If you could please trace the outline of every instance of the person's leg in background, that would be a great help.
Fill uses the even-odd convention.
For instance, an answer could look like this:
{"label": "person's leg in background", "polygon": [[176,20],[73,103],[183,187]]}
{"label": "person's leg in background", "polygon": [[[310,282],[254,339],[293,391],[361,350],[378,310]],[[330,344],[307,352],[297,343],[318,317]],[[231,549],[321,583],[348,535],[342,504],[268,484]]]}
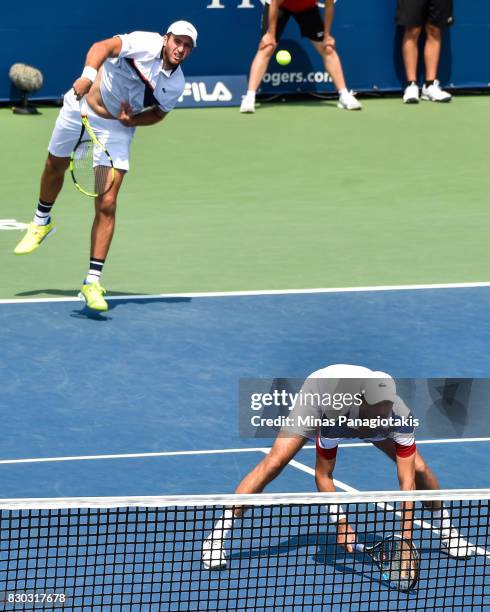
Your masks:
{"label": "person's leg in background", "polygon": [[426,40],[424,49],[425,71],[425,81],[422,91],[422,99],[434,102],[441,102],[446,103],[451,101],[452,97],[450,93],[442,89],[437,77],[442,46],[442,28],[439,24],[443,23],[448,25],[452,23],[452,0],[431,0],[431,18],[434,22],[429,21],[426,25]]}
{"label": "person's leg in background", "polygon": [[[261,25],[262,37],[256,54],[252,62],[250,70],[247,94],[243,97],[240,109],[240,113],[255,113],[255,105],[256,93],[263,78],[276,47],[270,44],[265,44],[264,39],[268,31],[269,25],[269,5],[266,4],[263,11]],[[289,19],[289,13],[285,11],[279,10],[276,28],[276,41],[278,41]]]}

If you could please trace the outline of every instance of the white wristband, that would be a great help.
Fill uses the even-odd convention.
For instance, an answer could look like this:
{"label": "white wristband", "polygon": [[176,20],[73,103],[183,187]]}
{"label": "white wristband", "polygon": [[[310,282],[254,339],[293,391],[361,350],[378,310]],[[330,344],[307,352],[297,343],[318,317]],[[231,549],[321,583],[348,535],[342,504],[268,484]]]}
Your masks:
{"label": "white wristband", "polygon": [[85,66],[81,75],[81,78],[86,78],[90,80],[92,82],[94,82],[97,76],[98,70],[90,66]]}

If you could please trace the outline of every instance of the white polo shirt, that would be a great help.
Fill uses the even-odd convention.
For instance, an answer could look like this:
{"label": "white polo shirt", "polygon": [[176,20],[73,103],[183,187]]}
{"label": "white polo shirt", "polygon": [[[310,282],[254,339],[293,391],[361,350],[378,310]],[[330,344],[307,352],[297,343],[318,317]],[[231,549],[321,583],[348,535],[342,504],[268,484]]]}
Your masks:
{"label": "white polo shirt", "polygon": [[[354,418],[358,416],[359,406],[354,402],[350,402],[346,405],[341,405],[344,398],[350,396],[361,393],[366,379],[381,378],[391,378],[388,374],[381,372],[376,372],[368,368],[361,366],[346,364],[334,364],[311,373],[305,381],[302,390],[303,397],[308,393],[333,396],[337,393],[340,399],[338,405],[333,408],[329,406],[319,405],[311,401],[306,401],[304,405],[315,409],[318,415],[323,414],[328,415],[333,417],[342,414],[349,414]],[[301,399],[301,395],[297,400]]]}
{"label": "white polo shirt", "polygon": [[173,70],[164,70],[162,56],[163,36],[157,33],[136,31],[129,34],[117,34],[122,41],[122,48],[118,58],[109,58],[104,62],[100,86],[101,96],[106,107],[113,117],[117,117],[120,110],[121,102],[128,102],[134,114],[149,106],[158,105],[162,111],[169,112],[174,108],[184,89],[185,83],[184,75],[180,66]]}
{"label": "white polo shirt", "polygon": [[[304,381],[301,391],[294,404],[290,413],[291,425],[284,428],[288,432],[310,438],[317,438],[317,448],[327,449],[335,448],[342,439],[357,437],[357,426],[331,424],[319,427],[314,425],[316,419],[326,417],[335,421],[340,414],[352,419],[359,418],[359,405],[352,401],[353,396],[362,392],[366,379],[392,378],[385,373],[373,371],[365,367],[346,364],[335,364],[314,372]],[[363,437],[364,441],[375,441],[391,438],[401,447],[412,448],[415,442],[413,425],[403,425],[382,431],[378,428],[373,429],[373,436]],[[396,395],[391,414],[395,419],[411,417],[411,412],[400,397]],[[334,408],[329,402],[335,398],[338,403]],[[343,404],[345,400],[349,400],[347,405]]]}

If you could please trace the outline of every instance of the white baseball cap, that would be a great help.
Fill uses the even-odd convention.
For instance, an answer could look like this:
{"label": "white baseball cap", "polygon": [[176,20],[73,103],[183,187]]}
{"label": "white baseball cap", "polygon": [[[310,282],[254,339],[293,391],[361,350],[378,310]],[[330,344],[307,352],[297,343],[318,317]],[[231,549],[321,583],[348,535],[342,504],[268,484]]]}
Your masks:
{"label": "white baseball cap", "polygon": [[387,373],[379,371],[373,371],[372,376],[361,381],[361,391],[366,402],[370,405],[376,404],[383,401],[388,401],[394,403],[396,398],[396,385],[392,377]]}
{"label": "white baseball cap", "polygon": [[182,20],[174,22],[169,26],[167,30],[167,34],[171,33],[175,35],[183,35],[188,36],[192,39],[194,48],[197,46],[197,38],[198,34],[196,29],[190,22]]}

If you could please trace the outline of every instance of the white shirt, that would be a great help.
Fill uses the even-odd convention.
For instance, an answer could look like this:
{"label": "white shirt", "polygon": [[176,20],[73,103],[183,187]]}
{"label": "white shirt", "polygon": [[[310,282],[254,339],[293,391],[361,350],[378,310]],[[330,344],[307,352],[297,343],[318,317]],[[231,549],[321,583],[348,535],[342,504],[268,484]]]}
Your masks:
{"label": "white shirt", "polygon": [[121,34],[117,35],[122,41],[121,52],[117,58],[109,58],[104,62],[100,86],[100,90],[103,101],[108,111],[116,118],[119,114],[121,102],[128,102],[134,114],[149,106],[158,105],[162,111],[169,112],[174,108],[185,87],[185,79],[180,66],[173,70],[164,70],[162,56],[163,36],[157,33],[136,31],[129,34]]}
{"label": "white shirt", "polygon": [[[345,406],[344,400],[362,392],[364,380],[379,376],[387,377],[387,374],[376,372],[361,366],[345,364],[335,364],[314,372],[304,381],[301,391],[292,408],[290,415],[295,424],[289,431],[308,437],[315,437],[317,428],[305,427],[302,431],[298,424],[302,419],[309,418],[329,417],[334,418],[340,415],[346,415],[350,418],[355,419],[359,417],[359,405],[351,401]],[[320,445],[324,448],[330,448],[337,445],[340,439],[356,437],[356,427],[348,426],[321,427],[320,436]],[[414,429],[411,425],[382,433],[373,431],[373,435],[365,440],[379,440],[391,438],[401,445],[408,446],[414,443]],[[411,417],[411,412],[400,397],[396,396],[392,411],[393,417]],[[339,403],[334,407],[319,403],[317,398],[333,399],[335,395]]]}
{"label": "white shirt", "polygon": [[[363,386],[363,381],[374,376],[379,377],[383,373],[373,371],[368,368],[361,366],[346,364],[334,364],[316,371],[309,375],[304,384],[303,388],[303,392],[326,394],[332,395],[337,394],[340,396],[357,394],[362,393]],[[354,418],[358,416],[358,406],[354,403],[349,403],[349,406],[337,406],[334,411],[330,411],[332,415],[349,413]],[[325,413],[330,412],[325,409]]]}

